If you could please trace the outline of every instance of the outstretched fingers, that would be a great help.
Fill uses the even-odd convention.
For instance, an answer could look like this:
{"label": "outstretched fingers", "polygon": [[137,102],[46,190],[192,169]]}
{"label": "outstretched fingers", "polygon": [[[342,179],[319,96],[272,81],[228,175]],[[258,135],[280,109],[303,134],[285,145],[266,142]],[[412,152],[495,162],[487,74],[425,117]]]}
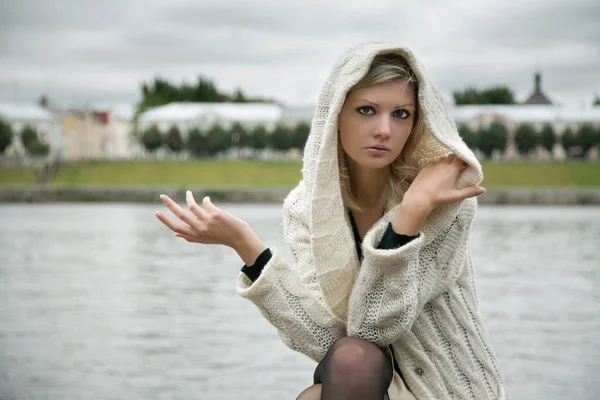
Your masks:
{"label": "outstretched fingers", "polygon": [[196,222],[197,218],[192,214],[181,207],[174,201],[165,195],[161,195],[161,198],[166,206],[172,211],[175,216],[176,216],[182,221],[191,226]]}
{"label": "outstretched fingers", "polygon": [[193,215],[182,208],[174,201],[165,195],[161,195],[160,198],[170,211],[181,220],[184,224],[178,221],[175,221],[161,213],[156,214],[159,219],[174,232],[193,236],[193,231],[192,227],[197,223],[197,218]]}
{"label": "outstretched fingers", "polygon": [[186,200],[188,207],[193,214],[200,220],[204,220],[206,217],[206,212],[197,204],[193,195],[191,191],[187,189],[186,194]]}
{"label": "outstretched fingers", "polygon": [[203,199],[203,205],[207,211],[214,213],[217,213],[221,210],[213,204],[208,196],[205,196]]}
{"label": "outstretched fingers", "polygon": [[158,219],[165,225],[170,229],[177,234],[180,234],[189,236],[193,236],[194,233],[191,227],[187,225],[168,217],[160,212],[156,212],[155,214]]}
{"label": "outstretched fingers", "polygon": [[191,243],[203,243],[200,241],[195,237],[184,234],[178,233],[173,234],[177,237],[179,237]]}
{"label": "outstretched fingers", "polygon": [[205,221],[210,215],[215,216],[221,211],[209,200],[211,199],[207,196],[204,197],[202,203],[204,209],[201,208],[196,202],[192,192],[188,190],[186,193],[186,201],[191,212],[199,219]]}

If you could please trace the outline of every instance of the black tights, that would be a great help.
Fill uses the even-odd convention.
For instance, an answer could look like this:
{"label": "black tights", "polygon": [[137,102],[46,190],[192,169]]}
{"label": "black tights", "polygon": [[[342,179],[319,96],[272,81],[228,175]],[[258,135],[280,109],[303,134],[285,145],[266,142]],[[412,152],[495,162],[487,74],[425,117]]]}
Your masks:
{"label": "black tights", "polygon": [[356,399],[365,400],[388,400],[387,390],[392,380],[393,372],[390,360],[378,346],[357,338],[344,337],[336,341],[329,349],[325,356],[318,365],[314,374],[314,385],[303,391],[295,400],[352,400]]}

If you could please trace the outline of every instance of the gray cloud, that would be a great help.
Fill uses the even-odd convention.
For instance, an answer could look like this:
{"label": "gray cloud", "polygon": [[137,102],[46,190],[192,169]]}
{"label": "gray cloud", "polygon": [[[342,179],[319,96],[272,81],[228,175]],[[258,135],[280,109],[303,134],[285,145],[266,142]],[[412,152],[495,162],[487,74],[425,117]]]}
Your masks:
{"label": "gray cloud", "polygon": [[170,2],[133,0],[122,2],[111,0],[87,4],[74,0],[40,1],[22,0],[18,2],[3,1],[0,17],[0,98],[36,99],[44,92],[61,102],[84,101],[137,101],[141,82],[159,75],[176,82],[193,80],[201,74],[211,77],[226,91],[241,85],[249,94],[303,102],[314,99],[334,60],[345,47],[365,39],[383,39],[406,44],[418,54],[442,90],[448,94],[469,85],[509,84],[518,94],[531,91],[533,71],[538,68],[544,72],[544,85],[553,97],[564,103],[579,103],[580,99],[590,99],[600,88],[600,12],[595,0],[575,0],[568,4],[554,0],[533,0],[512,4],[497,0],[482,2],[467,0],[415,2],[383,0],[368,2],[354,0],[286,2],[271,0],[238,1],[180,0]]}
{"label": "gray cloud", "polygon": [[600,32],[598,28],[600,20],[600,6],[597,2],[580,0],[569,2],[551,0],[547,1],[530,1],[516,7],[502,5],[498,13],[491,13],[480,19],[471,27],[477,32],[483,35],[492,46],[526,50],[541,46],[546,47],[564,44],[578,44],[585,43],[595,46],[596,50],[600,50]]}

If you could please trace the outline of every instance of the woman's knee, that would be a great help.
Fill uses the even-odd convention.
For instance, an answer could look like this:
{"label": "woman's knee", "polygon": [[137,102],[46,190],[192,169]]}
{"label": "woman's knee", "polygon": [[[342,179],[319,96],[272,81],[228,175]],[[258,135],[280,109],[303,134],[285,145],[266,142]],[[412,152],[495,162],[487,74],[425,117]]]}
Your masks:
{"label": "woman's knee", "polygon": [[343,337],[334,342],[331,347],[330,350],[332,353],[337,354],[341,352],[354,354],[362,356],[369,355],[369,356],[378,355],[385,356],[381,348],[374,344],[365,340],[357,338],[351,337]]}
{"label": "woman's knee", "polygon": [[352,393],[356,394],[367,393],[374,394],[378,393],[383,394],[387,389],[392,379],[393,373],[390,361],[387,356],[378,346],[366,341],[355,338],[346,337],[339,340],[333,344],[315,373],[315,382],[322,382],[327,385],[327,390],[342,391],[342,393]]}
{"label": "woman's knee", "polygon": [[387,357],[381,349],[376,345],[361,339],[349,337],[345,337],[338,340],[331,346],[328,363],[329,369],[333,369],[346,376],[356,373],[360,374],[364,370],[369,370],[382,364],[388,362]]}
{"label": "woman's knee", "polygon": [[311,386],[303,391],[296,399],[297,400],[320,400],[321,398],[322,386],[321,384],[317,384],[312,386]]}

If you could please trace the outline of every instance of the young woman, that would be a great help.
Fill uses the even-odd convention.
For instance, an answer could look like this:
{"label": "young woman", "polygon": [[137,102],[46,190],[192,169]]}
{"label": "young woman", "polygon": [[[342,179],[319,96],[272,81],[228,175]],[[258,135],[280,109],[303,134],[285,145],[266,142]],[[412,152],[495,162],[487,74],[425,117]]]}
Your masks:
{"label": "young woman", "polygon": [[181,221],[176,221],[157,212],[157,217],[180,237],[190,242],[232,246],[245,264],[237,280],[238,294],[252,301],[268,321],[276,327],[285,344],[318,362],[309,386],[297,399],[505,399],[505,395],[493,352],[480,318],[468,243],[469,232],[477,206],[476,196],[483,194],[481,165],[461,138],[439,93],[409,48],[368,41],[347,50],[338,60],[320,95],[304,153],[302,179],[284,201],[284,233],[295,260],[291,265],[282,259],[277,248],[267,249],[248,224],[219,209],[205,197],[201,208],[188,191],[188,212],[163,195],[163,202]]}

